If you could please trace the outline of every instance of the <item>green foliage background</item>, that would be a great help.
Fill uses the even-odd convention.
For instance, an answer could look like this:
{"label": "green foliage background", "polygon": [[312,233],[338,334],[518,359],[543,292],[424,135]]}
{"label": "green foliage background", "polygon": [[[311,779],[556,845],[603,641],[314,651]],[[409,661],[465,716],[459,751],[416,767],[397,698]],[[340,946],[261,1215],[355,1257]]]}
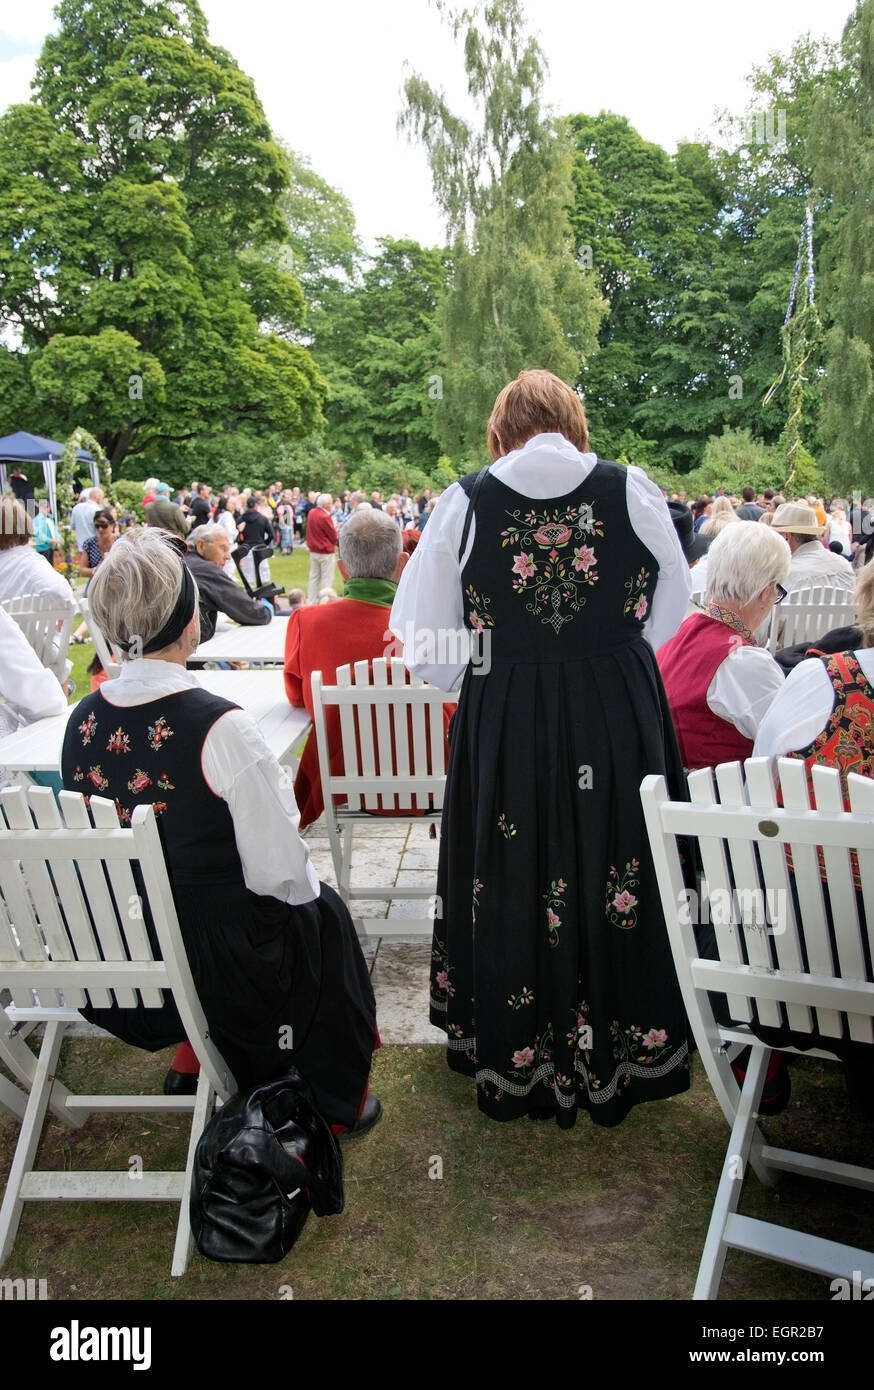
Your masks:
{"label": "green foliage background", "polygon": [[[226,51],[211,44],[198,0],[59,0],[59,31],[45,40],[31,100],[0,115],[0,375],[1,431],[23,428],[65,439],[78,426],[98,440],[113,471],[133,480],[153,473],[178,488],[198,479],[263,487],[277,478],[303,487],[438,488],[485,460],[484,425],[496,391],[523,366],[548,366],[582,392],[597,452],[641,465],[666,486],[697,488],[784,485],[788,382],[765,407],[763,397],[782,370],[781,333],[805,206],[813,205],[819,333],[800,382],[802,462],[791,489],[874,490],[874,212],[874,0],[856,3],[840,45],[787,33],[787,47],[751,73],[748,112],[722,114],[718,140],[682,143],[673,155],[643,139],[621,113],[554,113],[544,105],[545,56],[527,26],[520,0],[491,0],[460,12],[441,6],[456,36],[473,114],[460,118],[424,73],[407,77],[400,123],[423,146],[447,229],[443,248],[384,236],[369,256],[361,248],[350,203],[296,151],[274,139],[253,85]],[[785,113],[785,140],[757,139],[748,118],[762,111]]]}

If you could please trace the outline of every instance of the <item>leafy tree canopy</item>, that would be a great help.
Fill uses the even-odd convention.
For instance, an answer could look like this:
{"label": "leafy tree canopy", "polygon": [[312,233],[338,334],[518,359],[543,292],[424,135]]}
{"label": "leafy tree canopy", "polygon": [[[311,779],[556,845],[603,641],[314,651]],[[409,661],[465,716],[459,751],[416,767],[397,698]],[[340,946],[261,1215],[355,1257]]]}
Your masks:
{"label": "leafy tree canopy", "polygon": [[33,395],[19,425],[62,434],[84,421],[99,438],[116,470],[126,455],[210,433],[218,421],[300,438],[320,426],[324,383],[309,353],[293,339],[304,317],[301,284],[289,270],[252,254],[286,236],[281,198],[289,183],[289,161],[270,133],[253,85],[225,50],[211,44],[197,0],[60,0],[60,31],[46,40],[37,68],[32,103],[10,108],[0,120],[0,222],[9,233],[0,250],[0,316],[17,334],[21,345],[0,355],[0,382],[10,381],[16,406],[23,409],[22,383],[26,380]]}

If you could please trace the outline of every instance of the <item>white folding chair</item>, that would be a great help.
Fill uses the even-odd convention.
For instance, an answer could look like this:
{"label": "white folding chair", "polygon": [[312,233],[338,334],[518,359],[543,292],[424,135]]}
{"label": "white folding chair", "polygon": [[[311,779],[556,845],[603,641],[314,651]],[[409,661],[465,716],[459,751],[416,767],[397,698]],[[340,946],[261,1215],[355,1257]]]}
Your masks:
{"label": "white folding chair", "polygon": [[[770,1028],[785,1022],[797,1034],[817,1033],[824,1043],[803,1055],[833,1059],[826,1042],[842,1037],[842,1017],[854,1042],[874,1044],[874,985],[866,971],[864,939],[874,947],[874,780],[850,775],[851,812],[844,811],[839,772],[819,766],[813,770],[815,804],[809,800],[805,766],[799,759],[778,759],[781,796],[768,759],[748,759],[745,771],[736,763],[703,770],[689,775],[690,803],[670,802],[662,776],[645,778],[641,793],[666,923],[687,1012],[705,1070],[731,1131],[694,1293],[696,1299],[716,1298],[728,1248],[734,1248],[835,1277],[874,1277],[874,1253],[737,1213],[748,1164],[765,1185],[773,1186],[781,1170],[874,1192],[874,1170],[768,1145],[757,1126],[757,1111],[772,1049],[750,1031],[753,1021]],[[684,838],[699,847],[704,879],[700,895],[691,893],[684,883],[677,841]],[[695,921],[711,920],[719,959],[702,959],[695,934]],[[727,1055],[733,1044],[750,1045],[751,1057],[742,1088],[736,1083]],[[725,996],[732,1025],[717,1024],[708,991]],[[852,849],[858,860],[865,912],[860,913],[854,883]],[[826,881],[835,937],[832,943],[824,893]]]}
{"label": "white folding chair", "polygon": [[768,634],[768,649],[773,655],[777,650],[803,642],[815,643],[817,639],[834,628],[853,625],[856,618],[856,604],[852,593],[839,588],[828,586],[811,586],[790,591],[783,602],[773,606]]}
{"label": "white folding chair", "polygon": [[2,605],[20,627],[42,664],[53,673],[62,684],[67,678],[66,662],[75,611],[72,601],[69,606],[63,605],[56,595],[48,594],[25,595],[5,600]]}
{"label": "white folding chair", "polygon": [[118,653],[111,647],[91,616],[86,597],[79,599],[78,610],[83,620],[87,625],[91,639],[95,649],[95,653],[108,677],[113,680],[119,675],[121,667],[121,659]]}
{"label": "white folding chair", "polygon": [[[171,1273],[183,1274],[190,1256],[189,1198],[195,1146],[216,1104],[234,1091],[234,1078],[212,1042],[190,973],[152,807],[136,808],[130,829],[120,829],[113,802],[92,797],[93,827],[85,801],[79,793],[61,792],[57,801],[49,788],[12,788],[0,793],[0,989],[9,989],[13,1002],[5,1009],[12,1030],[0,1032],[0,1061],[29,1092],[0,1214],[0,1265],[8,1257],[14,1244],[24,1202],[54,1200],[154,1200],[180,1203]],[[172,991],[187,1037],[202,1064],[196,1096],[72,1094],[55,1079],[64,1031],[81,1017],[75,1010],[89,1002],[92,1006],[161,1007],[163,990]],[[41,1172],[33,1166],[48,1107],[67,1124],[79,1128],[90,1114],[191,1112],[186,1168],[176,1171],[122,1171]],[[45,1024],[44,1036],[36,1056],[15,1029],[24,1022]],[[151,915],[163,958],[155,960],[145,926]]]}
{"label": "white folding chair", "polygon": [[[433,909],[435,885],[359,886],[351,882],[354,826],[373,821],[373,812],[380,811],[402,824],[439,821],[442,815],[445,775],[443,708],[446,694],[411,677],[399,658],[379,658],[337,668],[336,685],[323,686],[321,672],[312,673],[312,699],[325,813],[339,891],[344,900],[429,899]],[[428,919],[356,919],[364,934],[395,935],[431,934],[434,910]],[[344,771],[340,776],[331,774],[326,710],[338,709]]]}

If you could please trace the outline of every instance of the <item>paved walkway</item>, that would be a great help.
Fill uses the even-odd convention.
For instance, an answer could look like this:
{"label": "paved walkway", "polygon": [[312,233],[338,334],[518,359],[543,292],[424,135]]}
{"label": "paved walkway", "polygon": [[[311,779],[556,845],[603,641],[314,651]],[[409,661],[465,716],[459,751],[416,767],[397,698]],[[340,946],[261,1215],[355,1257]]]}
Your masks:
{"label": "paved walkway", "polygon": [[[359,900],[353,904],[354,915],[369,918],[368,933],[362,944],[371,969],[381,1038],[385,1044],[414,1043],[442,1043],[446,1036],[428,1022],[428,991],[431,939],[427,900],[398,898],[390,900]],[[438,841],[429,837],[429,825],[398,826],[375,818],[373,823],[356,827],[353,843],[352,881],[360,886],[371,886],[416,884],[435,890]],[[337,886],[324,818],[319,819],[304,836],[311,849],[312,860],[321,880]],[[379,935],[379,918],[414,919],[416,935]]]}

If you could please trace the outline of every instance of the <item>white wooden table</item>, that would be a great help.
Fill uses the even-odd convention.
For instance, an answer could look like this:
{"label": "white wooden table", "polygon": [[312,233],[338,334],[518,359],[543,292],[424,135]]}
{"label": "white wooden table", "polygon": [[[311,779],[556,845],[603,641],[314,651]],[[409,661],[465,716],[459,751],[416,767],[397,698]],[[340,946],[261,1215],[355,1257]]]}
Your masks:
{"label": "white wooden table", "polygon": [[[309,728],[310,720],[305,709],[292,707],[287,700],[281,671],[194,671],[202,687],[214,694],[233,701],[249,713],[257,723],[271,751],[281,763],[294,765],[296,761],[291,755],[291,748]],[[66,714],[42,719],[0,739],[0,766],[8,773],[59,772],[64,734],[73,705]]]}
{"label": "white wooden table", "polygon": [[253,663],[269,663],[282,665],[284,661],[287,618],[275,616],[269,624],[258,626],[236,626],[221,620],[213,637],[202,643],[191,656],[190,661],[243,661]]}

